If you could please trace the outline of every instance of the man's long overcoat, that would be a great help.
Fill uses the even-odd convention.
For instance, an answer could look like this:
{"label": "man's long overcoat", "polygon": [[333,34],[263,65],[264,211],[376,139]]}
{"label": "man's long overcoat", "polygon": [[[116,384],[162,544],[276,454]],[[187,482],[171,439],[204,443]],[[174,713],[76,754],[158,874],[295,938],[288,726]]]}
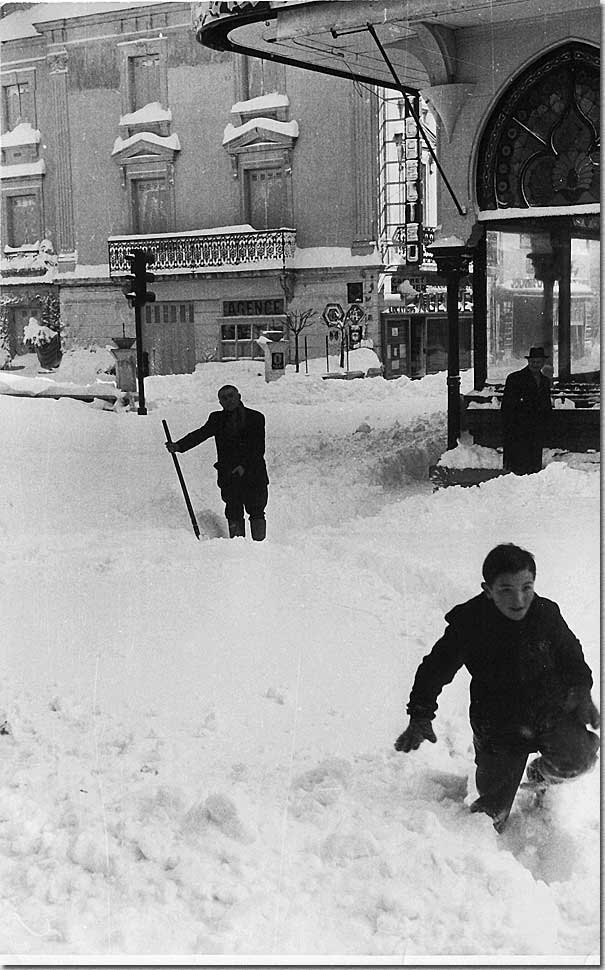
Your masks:
{"label": "man's long overcoat", "polygon": [[225,410],[211,412],[205,424],[181,438],[178,443],[180,452],[186,451],[214,436],[217,452],[218,488],[229,487],[233,481],[232,471],[240,464],[244,469],[242,483],[252,489],[269,483],[264,455],[265,449],[265,420],[262,413],[241,405],[237,408],[239,420],[236,432],[229,431],[228,414]]}
{"label": "man's long overcoat", "polygon": [[503,464],[504,468],[517,474],[526,474],[538,472],[542,467],[542,451],[547,437],[552,405],[550,393],[551,381],[541,373],[537,383],[528,366],[510,374],[506,379],[501,408],[503,435]]}

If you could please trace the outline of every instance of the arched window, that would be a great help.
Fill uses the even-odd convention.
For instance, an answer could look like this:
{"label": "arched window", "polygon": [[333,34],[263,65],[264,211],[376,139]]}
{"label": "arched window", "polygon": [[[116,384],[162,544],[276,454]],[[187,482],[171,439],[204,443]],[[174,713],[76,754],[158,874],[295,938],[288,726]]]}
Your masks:
{"label": "arched window", "polygon": [[586,44],[570,43],[549,53],[538,60],[512,83],[497,103],[482,137],[477,165],[477,196],[480,210],[581,205],[599,202],[600,86],[600,60],[598,50]]}

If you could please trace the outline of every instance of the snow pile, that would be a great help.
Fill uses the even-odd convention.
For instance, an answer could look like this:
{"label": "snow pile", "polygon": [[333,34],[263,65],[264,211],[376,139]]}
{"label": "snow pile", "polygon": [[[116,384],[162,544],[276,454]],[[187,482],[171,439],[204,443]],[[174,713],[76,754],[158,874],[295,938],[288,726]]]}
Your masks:
{"label": "snow pile", "polygon": [[438,464],[450,468],[502,468],[502,454],[496,449],[472,444],[472,436],[468,435],[463,437],[456,447],[441,455]]}
{"label": "snow pile", "polygon": [[[488,819],[467,812],[473,766],[468,718],[468,676],[462,671],[443,692],[435,725],[438,741],[406,756],[394,752],[393,741],[407,723],[404,708],[417,664],[443,630],[443,613],[478,592],[482,558],[499,541],[516,541],[536,553],[539,592],[556,599],[599,676],[599,461],[577,463],[562,455],[537,476],[503,476],[473,489],[433,489],[422,469],[446,450],[446,375],[423,379],[324,381],[320,373],[293,374],[266,385],[261,362],[201,365],[194,374],[146,380],[147,413],[99,411],[79,402],[0,397],[0,449],[9,459],[0,466],[0,581],[3,593],[1,722],[6,714],[13,734],[0,737],[0,951],[16,961],[65,965],[86,955],[124,964],[294,962],[513,962],[599,963],[599,778],[596,772],[556,790],[540,814],[520,792],[507,832],[498,837]],[[266,414],[270,493],[267,541],[227,540],[210,441],[179,458],[203,537],[196,542],[164,439],[162,417],[176,437],[203,423],[222,383],[236,383],[246,404]]]}

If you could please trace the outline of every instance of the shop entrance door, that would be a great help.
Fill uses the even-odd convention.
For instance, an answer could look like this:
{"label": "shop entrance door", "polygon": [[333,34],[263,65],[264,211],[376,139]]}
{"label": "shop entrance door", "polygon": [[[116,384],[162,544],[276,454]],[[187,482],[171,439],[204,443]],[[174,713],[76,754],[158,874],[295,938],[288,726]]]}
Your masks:
{"label": "shop entrance door", "polygon": [[409,317],[410,325],[410,363],[409,376],[412,378],[419,378],[425,376],[426,372],[426,317],[423,315],[413,316]]}

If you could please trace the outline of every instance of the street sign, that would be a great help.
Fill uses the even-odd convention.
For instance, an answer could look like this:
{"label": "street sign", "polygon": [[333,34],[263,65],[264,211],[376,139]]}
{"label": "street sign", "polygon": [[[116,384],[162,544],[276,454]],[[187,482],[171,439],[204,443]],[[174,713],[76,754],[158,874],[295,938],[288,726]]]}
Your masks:
{"label": "street sign", "polygon": [[342,306],[337,303],[328,303],[325,308],[322,314],[325,323],[329,326],[337,326],[341,325],[345,317],[345,313]]}
{"label": "street sign", "polygon": [[345,321],[350,324],[357,325],[361,323],[365,316],[365,311],[359,303],[354,303],[349,306],[346,312]]}

